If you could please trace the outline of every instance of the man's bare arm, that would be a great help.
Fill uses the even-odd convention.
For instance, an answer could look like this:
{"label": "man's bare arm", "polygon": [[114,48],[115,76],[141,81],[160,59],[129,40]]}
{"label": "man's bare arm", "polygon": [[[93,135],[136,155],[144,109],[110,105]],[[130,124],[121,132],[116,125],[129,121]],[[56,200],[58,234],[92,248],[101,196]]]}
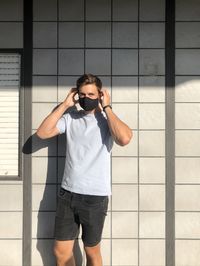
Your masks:
{"label": "man's bare arm", "polygon": [[77,101],[74,98],[74,97],[77,92],[78,91],[74,88],[72,88],[67,96],[67,97],[64,102],[59,105],[54,111],[45,118],[37,130],[36,134],[42,139],[45,139],[50,138],[59,134],[59,130],[57,129],[56,125],[58,121],[62,116],[68,108],[72,107]]}

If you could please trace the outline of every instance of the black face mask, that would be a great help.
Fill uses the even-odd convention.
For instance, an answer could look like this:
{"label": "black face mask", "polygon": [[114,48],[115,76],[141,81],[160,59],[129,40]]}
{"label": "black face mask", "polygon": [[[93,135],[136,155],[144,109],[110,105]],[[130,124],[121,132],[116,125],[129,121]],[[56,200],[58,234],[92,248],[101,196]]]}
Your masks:
{"label": "black face mask", "polygon": [[79,98],[79,103],[82,108],[86,111],[90,111],[98,107],[99,101],[99,99],[98,98],[94,99],[92,99],[88,97],[82,97],[84,98]]}

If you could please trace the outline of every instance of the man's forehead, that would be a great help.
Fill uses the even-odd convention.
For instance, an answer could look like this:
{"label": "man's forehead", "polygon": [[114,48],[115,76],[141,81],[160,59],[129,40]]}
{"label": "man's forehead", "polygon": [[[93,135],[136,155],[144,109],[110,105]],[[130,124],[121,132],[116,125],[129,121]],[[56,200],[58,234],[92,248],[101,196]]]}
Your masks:
{"label": "man's forehead", "polygon": [[94,93],[98,92],[98,89],[96,85],[94,84],[86,84],[88,85],[84,85],[80,87],[79,92],[88,92],[86,93],[90,92],[93,92]]}

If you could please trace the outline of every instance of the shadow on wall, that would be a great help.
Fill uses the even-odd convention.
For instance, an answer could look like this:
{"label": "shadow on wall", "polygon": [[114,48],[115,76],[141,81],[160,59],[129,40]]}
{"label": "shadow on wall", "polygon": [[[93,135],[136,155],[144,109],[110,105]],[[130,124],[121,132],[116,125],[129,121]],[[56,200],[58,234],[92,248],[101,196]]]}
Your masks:
{"label": "shadow on wall", "polygon": [[[41,139],[35,134],[29,137],[29,138],[24,145],[23,149],[23,153],[27,154],[31,154],[40,150],[40,149],[47,148],[48,150],[48,158],[47,173],[44,191],[39,205],[39,209],[37,219],[37,242],[36,246],[41,256],[43,266],[56,266],[55,258],[53,254],[53,246],[54,242],[53,237],[54,222],[55,218],[54,212],[51,213],[54,215],[49,216],[49,212],[45,212],[45,210],[55,210],[56,203],[55,202],[55,198],[51,195],[51,191],[48,184],[52,184],[52,171],[51,156],[54,152],[53,149],[52,142],[57,141],[57,138],[62,138],[61,140],[63,143],[63,137],[59,136],[46,140]],[[81,266],[83,262],[82,253],[77,239],[74,246],[74,255],[77,266]],[[63,174],[64,168],[64,163],[60,162],[59,165],[59,172]],[[54,177],[54,181],[56,188],[60,188],[60,184],[58,184],[58,180]],[[62,145],[63,153],[66,145]],[[50,217],[54,218],[52,223],[52,221]],[[47,236],[47,234],[48,233],[51,235]]]}

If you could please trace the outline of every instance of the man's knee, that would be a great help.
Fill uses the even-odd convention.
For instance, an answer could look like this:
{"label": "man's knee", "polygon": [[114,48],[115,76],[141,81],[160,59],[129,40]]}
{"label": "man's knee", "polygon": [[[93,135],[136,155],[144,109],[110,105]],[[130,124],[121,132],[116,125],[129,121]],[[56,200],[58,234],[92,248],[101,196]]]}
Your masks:
{"label": "man's knee", "polygon": [[54,250],[54,254],[58,262],[59,261],[66,262],[70,261],[73,257],[73,245],[70,243],[63,243],[66,241],[60,242],[61,241],[57,242],[56,240],[54,247],[53,252]]}
{"label": "man's knee", "polygon": [[95,259],[101,257],[100,244],[97,245],[92,247],[88,247],[86,246],[84,247],[85,251],[87,257],[91,259]]}

